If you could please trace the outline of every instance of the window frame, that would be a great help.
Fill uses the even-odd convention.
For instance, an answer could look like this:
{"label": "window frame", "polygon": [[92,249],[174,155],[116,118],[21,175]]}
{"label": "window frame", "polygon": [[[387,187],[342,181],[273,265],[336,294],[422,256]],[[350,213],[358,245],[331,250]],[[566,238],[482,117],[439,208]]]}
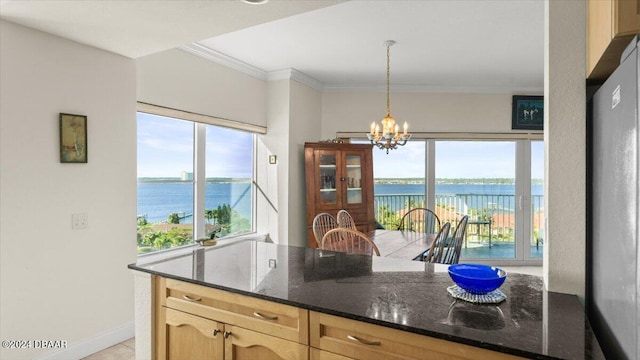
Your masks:
{"label": "window frame", "polygon": [[[421,132],[412,134],[412,141],[416,140],[425,141],[425,204],[428,208],[435,209],[435,178],[436,166],[435,161],[436,141],[511,141],[516,143],[516,172],[515,176],[516,226],[515,240],[516,244],[515,257],[511,259],[471,258],[466,260],[484,264],[505,266],[510,265],[531,265],[535,266],[542,265],[543,258],[531,256],[529,249],[526,245],[530,244],[530,236],[532,229],[531,219],[532,215],[531,208],[532,203],[531,188],[531,141],[544,141],[543,133],[539,132],[505,133],[433,133]],[[338,132],[336,138],[348,138],[353,141],[369,143],[367,139],[363,138],[364,133]],[[399,147],[396,151],[402,151],[402,147]]]}
{"label": "window frame", "polygon": [[255,235],[257,226],[256,191],[256,180],[257,136],[261,134],[266,134],[266,127],[242,122],[164,107],[138,101],[136,113],[144,113],[184,121],[189,121],[193,123],[193,183],[193,222],[191,243],[185,245],[152,251],[147,253],[139,253],[137,257],[142,257],[192,246],[195,244],[195,240],[205,236],[205,203],[206,171],[206,133],[207,125],[211,125],[250,133],[252,137],[251,166],[251,232],[225,237],[225,239]]}

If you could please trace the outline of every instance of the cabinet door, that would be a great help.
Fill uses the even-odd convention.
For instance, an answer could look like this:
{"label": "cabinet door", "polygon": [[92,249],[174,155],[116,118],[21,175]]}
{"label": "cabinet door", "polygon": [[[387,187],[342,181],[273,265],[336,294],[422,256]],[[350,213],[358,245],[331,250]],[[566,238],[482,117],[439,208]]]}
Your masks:
{"label": "cabinet door", "polygon": [[353,359],[340,355],[326,351],[313,348],[310,348],[310,360],[349,360]]}
{"label": "cabinet door", "polygon": [[339,169],[339,165],[340,159],[337,151],[329,150],[318,150],[314,152],[316,168],[315,170],[316,174],[316,196],[318,207],[325,210],[332,209],[338,209],[341,205],[341,200],[339,192],[340,180],[341,175]]}
{"label": "cabinet door", "polygon": [[226,324],[225,327],[225,360],[309,360],[309,350],[308,346],[238,327]]}
{"label": "cabinet door", "polygon": [[363,167],[364,161],[362,152],[347,152],[343,152],[345,168],[344,170],[345,175],[341,178],[341,182],[343,185],[343,191],[344,207],[350,207],[360,205],[364,203],[364,196],[362,184],[363,178]]}
{"label": "cabinet door", "polygon": [[203,318],[176,310],[165,308],[164,328],[162,334],[159,334],[158,355],[158,359],[176,360],[185,359],[223,359],[224,339],[222,333],[223,325],[214,321]]}

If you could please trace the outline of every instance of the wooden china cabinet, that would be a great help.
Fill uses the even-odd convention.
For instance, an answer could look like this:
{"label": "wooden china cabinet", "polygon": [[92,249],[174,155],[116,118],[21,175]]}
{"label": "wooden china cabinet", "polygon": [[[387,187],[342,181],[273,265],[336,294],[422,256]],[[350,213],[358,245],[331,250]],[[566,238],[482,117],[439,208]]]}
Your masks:
{"label": "wooden china cabinet", "polygon": [[338,211],[342,209],[347,210],[353,218],[359,231],[365,232],[375,229],[372,157],[372,144],[352,144],[346,143],[320,142],[318,143],[305,143],[305,163],[308,247],[316,248],[317,244],[313,234],[312,226],[314,218],[319,213],[326,212],[336,216]]}

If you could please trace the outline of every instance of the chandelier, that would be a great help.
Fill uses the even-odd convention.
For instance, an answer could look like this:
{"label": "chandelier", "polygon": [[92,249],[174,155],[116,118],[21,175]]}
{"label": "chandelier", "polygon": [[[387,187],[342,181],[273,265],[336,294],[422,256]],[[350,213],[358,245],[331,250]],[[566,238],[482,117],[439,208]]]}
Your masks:
{"label": "chandelier", "polygon": [[380,132],[380,126],[372,121],[370,133],[367,136],[371,143],[380,149],[386,149],[386,153],[388,154],[390,149],[395,149],[399,146],[404,146],[412,135],[407,133],[408,125],[405,121],[403,128],[404,132],[400,135],[399,131],[399,127],[396,123],[390,112],[390,99],[389,95],[390,83],[390,53],[389,48],[396,43],[392,40],[387,40],[384,44],[386,48],[387,58],[387,70],[386,107],[386,116],[381,120],[382,128],[382,132]]}

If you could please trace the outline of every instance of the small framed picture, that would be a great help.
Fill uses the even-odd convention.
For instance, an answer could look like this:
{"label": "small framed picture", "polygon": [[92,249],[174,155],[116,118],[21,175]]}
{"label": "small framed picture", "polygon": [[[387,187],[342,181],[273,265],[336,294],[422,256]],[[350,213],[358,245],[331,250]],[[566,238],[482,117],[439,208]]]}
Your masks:
{"label": "small framed picture", "polygon": [[88,163],[87,150],[87,116],[71,114],[60,113],[59,117],[60,127],[60,163]]}
{"label": "small framed picture", "polygon": [[544,119],[543,114],[544,105],[543,96],[528,96],[514,95],[512,103],[512,129],[521,130],[543,130]]}

